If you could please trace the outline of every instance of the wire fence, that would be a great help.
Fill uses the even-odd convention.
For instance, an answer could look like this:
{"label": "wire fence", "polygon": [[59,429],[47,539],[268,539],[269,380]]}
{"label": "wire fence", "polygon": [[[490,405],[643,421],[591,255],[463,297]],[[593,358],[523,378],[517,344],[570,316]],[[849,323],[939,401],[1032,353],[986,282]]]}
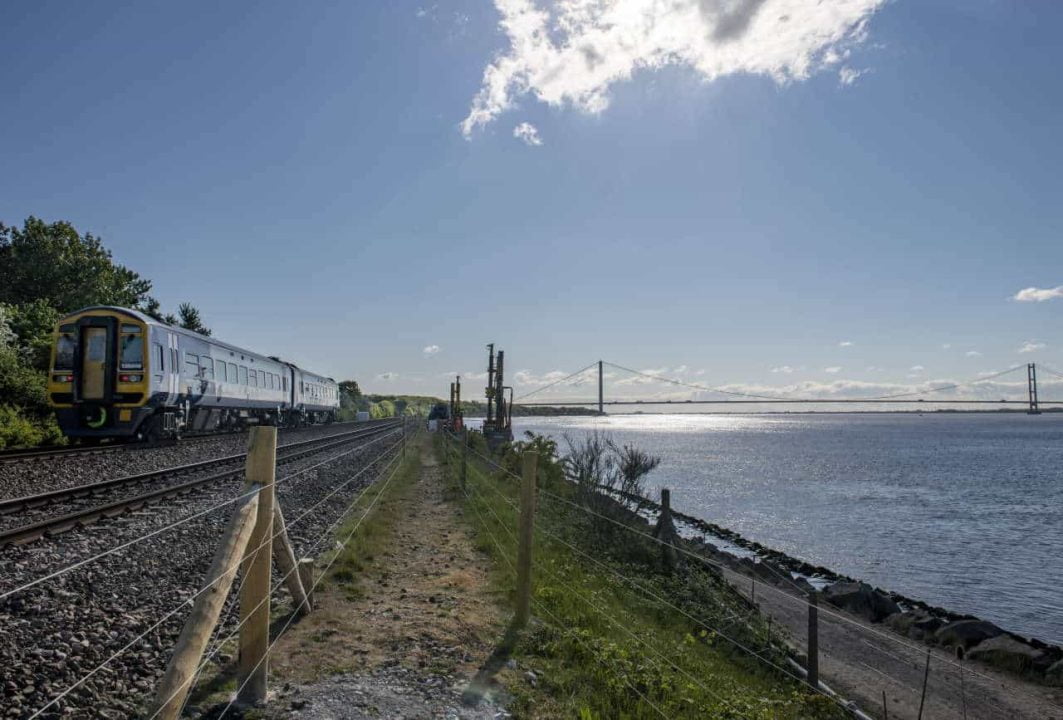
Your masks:
{"label": "wire fence", "polygon": [[[378,468],[380,475],[388,474],[379,492],[343,542],[344,547],[398,470],[402,447],[406,439],[405,426],[394,430],[278,478],[274,482],[276,487],[359,452],[365,452],[376,446],[383,446],[363,463],[361,468],[340,482],[284,523],[288,529],[298,526],[323,511],[322,506]],[[190,594],[164,612],[158,618],[68,685],[59,690],[28,716],[31,720],[46,714],[64,714],[74,710],[69,699],[95,678],[107,674],[120,658],[138,652],[156,636],[159,641],[168,636],[172,642],[174,625],[182,614],[190,611],[195,600],[212,589],[224,577],[220,576],[205,584],[190,589]],[[0,600],[40,587],[44,584],[145,542],[246,499],[258,492],[257,488],[239,494],[156,529],[11,589],[0,595]],[[190,684],[193,688],[207,666],[237,633],[246,620],[239,621],[224,638],[224,626],[232,624],[234,604],[229,604],[214,632],[210,649],[198,667]],[[368,483],[327,526],[301,549],[301,555],[318,553],[338,526],[377,483]],[[276,573],[267,595],[279,597],[281,588],[291,573],[297,571],[294,567],[285,574]],[[257,547],[247,548],[246,557],[267,549],[281,535],[280,531],[268,535]],[[97,690],[93,690],[83,700],[95,707]],[[140,615],[141,608],[127,608],[127,615]],[[282,631],[286,630],[296,615],[295,608]],[[338,550],[325,567],[326,571],[338,555]],[[238,591],[238,582],[231,587]],[[237,596],[230,589],[230,598]],[[322,579],[318,576],[314,586]]]}
{"label": "wire fence", "polygon": [[[798,682],[805,681],[808,618],[813,608],[818,622],[819,667],[829,683],[837,678],[837,690],[826,683],[813,689],[850,713],[863,717],[926,718],[1043,718],[1063,709],[1050,689],[1025,684],[1013,677],[957,657],[953,647],[933,647],[918,640],[920,634],[931,634],[942,622],[927,620],[925,628],[900,625],[911,637],[829,605],[813,604],[809,597],[814,590],[806,580],[766,561],[743,561],[683,540],[673,545],[654,535],[649,521],[636,519],[633,507],[626,513],[607,513],[574,492],[574,485],[564,482],[559,486],[540,485],[536,490],[546,512],[537,518],[536,529],[542,541],[559,543],[588,566],[613,579],[617,586],[633,589],[652,602],[680,616],[774,673]],[[705,618],[651,588],[641,577],[632,577],[595,550],[580,546],[579,539],[549,523],[564,513],[574,514],[614,529],[634,541],[675,551],[689,567],[705,568],[727,583],[749,608]],[[520,476],[494,458],[468,446],[470,477],[467,493],[490,492],[514,514],[518,505],[501,481],[520,482]],[[444,449],[453,472],[461,437],[447,436]],[[755,637],[757,617],[769,623],[764,644],[746,641],[750,629]],[[840,697],[839,692],[851,693],[859,699],[862,711]],[[496,514],[495,523],[512,536],[512,527]],[[769,652],[772,647],[789,649],[783,660]],[[622,498],[612,498],[618,506],[627,507]],[[651,500],[639,505],[657,507]],[[549,573],[550,569],[536,566],[537,570]]]}

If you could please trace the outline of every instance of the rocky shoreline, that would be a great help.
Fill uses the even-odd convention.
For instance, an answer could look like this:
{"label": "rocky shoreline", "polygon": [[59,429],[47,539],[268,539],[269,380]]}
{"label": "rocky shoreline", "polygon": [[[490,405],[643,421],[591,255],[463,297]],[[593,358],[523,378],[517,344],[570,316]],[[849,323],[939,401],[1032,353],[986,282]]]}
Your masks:
{"label": "rocky shoreline", "polygon": [[[773,585],[788,585],[807,594],[817,592],[821,600],[873,623],[881,625],[897,635],[935,647],[948,649],[960,658],[977,661],[1045,685],[1063,687],[1063,647],[1007,631],[990,622],[968,614],[958,613],[886,589],[878,588],[825,567],[811,564],[746,538],[731,530],[672,509],[673,520],[695,531],[696,535],[685,540],[693,550],[726,567]],[[624,494],[625,498],[636,503],[640,509],[660,513],[660,504],[641,496]],[[722,550],[712,543],[713,538],[750,552],[753,557],[740,557]]]}

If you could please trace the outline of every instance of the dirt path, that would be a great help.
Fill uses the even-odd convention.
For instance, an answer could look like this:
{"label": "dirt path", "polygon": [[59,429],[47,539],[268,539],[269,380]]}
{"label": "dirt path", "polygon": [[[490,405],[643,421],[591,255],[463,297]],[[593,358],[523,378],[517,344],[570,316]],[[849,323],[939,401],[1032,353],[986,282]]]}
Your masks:
{"label": "dirt path", "polygon": [[445,498],[441,474],[427,438],[422,437],[415,448],[420,453],[421,471],[404,490],[383,496],[377,511],[388,517],[388,537],[379,543],[380,551],[369,559],[352,586],[330,582],[327,590],[318,594],[316,610],[282,638],[270,662],[274,686],[281,688],[269,711],[268,717],[331,718],[506,718],[498,686],[488,685],[485,699],[473,708],[462,703],[460,696],[501,637],[505,625],[496,599],[487,592],[488,558],[476,550],[459,508]]}
{"label": "dirt path", "polygon": [[[916,720],[919,713],[927,654],[927,647],[909,640],[909,648],[894,640],[895,635],[881,625],[872,625],[849,614],[844,615],[856,625],[828,614],[837,610],[826,605],[819,614],[820,675],[822,680],[874,718],[883,718],[882,693],[886,694],[888,717],[892,720]],[[935,648],[931,653],[930,668],[922,717],[926,720],[946,719],[951,720],[1063,720],[1063,690],[1033,685],[995,671],[981,664],[965,663],[962,681],[952,655]],[[771,616],[773,622],[786,628],[795,645],[805,651],[807,632],[807,607],[758,582],[755,599],[762,612]],[[749,577],[727,572],[724,576],[748,598],[751,594]]]}

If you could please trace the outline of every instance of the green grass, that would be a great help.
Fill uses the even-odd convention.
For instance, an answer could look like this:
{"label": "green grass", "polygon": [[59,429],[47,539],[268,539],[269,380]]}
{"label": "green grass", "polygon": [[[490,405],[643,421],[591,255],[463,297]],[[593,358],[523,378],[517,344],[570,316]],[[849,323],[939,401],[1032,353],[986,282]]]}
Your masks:
{"label": "green grass", "polygon": [[[772,663],[785,667],[780,642],[770,637],[768,627],[729,586],[709,571],[690,567],[680,573],[667,573],[659,560],[659,546],[540,494],[534,548],[533,620],[512,651],[521,667],[533,669],[539,679],[535,687],[523,681],[515,683],[512,710],[518,717],[634,718],[746,718],[764,720],[848,717],[839,708],[733,644],[737,642]],[[458,461],[452,463],[448,479],[451,495],[468,509],[466,516],[474,527],[478,547],[496,561],[491,583],[512,608],[515,595],[515,576],[510,563],[515,563],[518,483],[512,476],[489,473],[470,458],[465,494],[458,485]],[[569,497],[573,491],[564,481],[544,479],[541,484],[547,491]],[[618,578],[618,574],[630,579],[634,586]]]}
{"label": "green grass", "polygon": [[356,599],[362,596],[362,584],[364,580],[364,571],[371,567],[376,557],[392,540],[406,495],[419,476],[421,468],[419,443],[410,441],[405,459],[399,461],[399,466],[390,481],[385,485],[387,474],[371,486],[352,507],[344,521],[334,534],[340,541],[353,532],[353,536],[338,553],[329,554],[323,557],[324,563],[333,560],[326,581],[341,589],[349,599]]}

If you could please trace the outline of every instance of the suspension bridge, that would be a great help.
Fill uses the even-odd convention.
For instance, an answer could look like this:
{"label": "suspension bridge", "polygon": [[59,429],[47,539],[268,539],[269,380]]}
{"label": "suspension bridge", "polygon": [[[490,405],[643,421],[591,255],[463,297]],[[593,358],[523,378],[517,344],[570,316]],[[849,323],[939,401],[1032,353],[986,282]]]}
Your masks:
{"label": "suspension bridge", "polygon": [[[662,374],[640,371],[600,359],[568,375],[515,398],[512,403],[528,407],[542,406],[561,407],[596,407],[602,413],[607,406],[634,406],[757,405],[774,404],[797,405],[913,405],[931,403],[945,405],[979,406],[990,407],[1025,406],[1028,414],[1040,414],[1042,406],[1063,406],[1063,400],[1045,400],[1038,397],[1037,363],[1017,365],[1002,371],[961,382],[890,394],[864,397],[809,397],[780,394],[771,395],[746,392],[723,387],[704,385],[667,377]],[[707,398],[696,397],[685,399],[667,398],[613,399],[605,395],[606,367],[634,377],[714,395]],[[1018,373],[1026,371],[1025,397],[980,398],[972,397],[941,397],[934,394],[965,388],[972,389],[1002,377]],[[551,388],[584,384],[597,371],[597,399],[585,399],[527,400]],[[1050,368],[1041,367],[1049,373],[1063,380],[1063,374]]]}

